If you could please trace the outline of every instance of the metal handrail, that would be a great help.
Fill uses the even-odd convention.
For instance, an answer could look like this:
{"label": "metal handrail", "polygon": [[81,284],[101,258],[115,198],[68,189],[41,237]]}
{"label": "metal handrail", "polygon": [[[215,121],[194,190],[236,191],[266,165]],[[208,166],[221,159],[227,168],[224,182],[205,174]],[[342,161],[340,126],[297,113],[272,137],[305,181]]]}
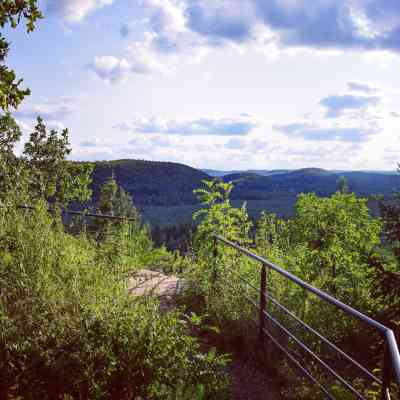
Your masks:
{"label": "metal handrail", "polygon": [[[340,301],[323,291],[311,285],[273,263],[261,257],[225,238],[219,235],[213,235],[214,239],[214,257],[218,256],[217,245],[220,242],[235,249],[241,253],[256,261],[261,263],[262,267],[261,272],[261,285],[259,289],[243,278],[242,281],[259,291],[260,297],[260,306],[257,306],[252,300],[248,299],[255,306],[259,309],[260,313],[259,326],[260,324],[260,340],[265,333],[293,362],[313,381],[318,385],[329,398],[333,398],[327,389],[310,374],[297,360],[293,360],[293,355],[289,353],[287,349],[283,350],[282,345],[277,342],[265,328],[265,317],[280,327],[284,332],[295,340],[302,348],[308,352],[313,352],[282,325],[266,312],[266,300],[268,298],[283,311],[293,318],[309,331],[317,336],[340,354],[359,368],[371,378],[375,382],[381,384],[382,390],[382,398],[387,400],[390,399],[390,388],[392,372],[400,389],[400,354],[394,333],[391,329],[355,309]],[[383,375],[382,381],[377,378],[368,371],[360,364],[345,353],[323,336],[280,304],[274,299],[266,293],[266,268],[271,269],[308,291],[314,294],[326,302],[333,305],[351,316],[356,318],[377,330],[382,334],[385,344]],[[357,396],[359,396],[353,390],[354,388],[343,379],[342,383]],[[336,374],[330,367],[323,362],[323,366],[330,372]]]}
{"label": "metal handrail", "polygon": [[[355,360],[329,340],[309,325],[302,320],[280,303],[273,297],[267,293],[265,293],[266,298],[273,304],[287,315],[293,319],[307,330],[316,336],[327,345],[336,352],[345,358],[356,367],[372,380],[382,386],[382,381],[375,376],[362,365]],[[245,283],[255,291],[259,292],[259,288],[257,288],[251,283],[236,272],[237,271],[230,270],[235,276]]]}
{"label": "metal handrail", "polygon": [[[73,215],[79,215],[85,217],[87,217],[109,219],[124,221],[129,221],[133,222],[137,220],[133,218],[117,216],[105,214],[91,213],[83,211],[68,210],[68,209],[61,208],[59,209],[62,214]],[[33,210],[36,209],[32,206],[29,206],[25,204],[22,204],[17,207],[21,209]],[[48,208],[48,212],[56,212],[57,210],[58,209],[52,208]]]}

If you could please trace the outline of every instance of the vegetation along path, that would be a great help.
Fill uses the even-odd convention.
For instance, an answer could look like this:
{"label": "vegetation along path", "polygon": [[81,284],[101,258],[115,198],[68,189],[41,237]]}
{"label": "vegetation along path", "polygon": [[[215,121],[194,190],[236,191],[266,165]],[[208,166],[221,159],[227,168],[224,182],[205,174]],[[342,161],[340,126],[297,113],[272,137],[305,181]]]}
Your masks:
{"label": "vegetation along path", "polygon": [[[229,374],[231,375],[232,383],[231,391],[233,400],[275,400],[280,399],[274,378],[271,378],[265,370],[257,367],[252,360],[242,354],[235,354],[232,358],[232,362],[229,367]],[[175,304],[175,300],[187,286],[186,281],[173,275],[167,275],[161,272],[146,269],[142,269],[129,278],[128,287],[128,292],[134,296],[141,296],[146,295],[157,296],[160,301],[160,311],[167,311],[173,308]]]}

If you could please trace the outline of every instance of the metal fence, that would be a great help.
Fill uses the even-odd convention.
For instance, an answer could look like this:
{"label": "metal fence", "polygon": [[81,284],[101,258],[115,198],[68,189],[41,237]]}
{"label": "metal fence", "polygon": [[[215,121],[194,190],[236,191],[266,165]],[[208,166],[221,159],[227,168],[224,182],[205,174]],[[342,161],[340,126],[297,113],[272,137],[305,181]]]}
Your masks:
{"label": "metal fence", "polygon": [[[63,215],[68,215],[79,216],[83,218],[96,218],[112,220],[117,220],[123,222],[134,222],[137,220],[129,217],[121,216],[117,216],[90,212],[84,211],[69,210],[61,208],[57,209],[49,208],[48,211],[53,213],[59,211]],[[18,206],[20,207],[18,208],[30,210],[34,210],[34,207],[23,204]]]}
{"label": "metal fence", "polygon": [[[390,400],[394,394],[391,390],[394,386],[398,394],[400,387],[400,355],[394,332],[380,323],[313,286],[305,282],[287,271],[246,249],[220,236],[214,235],[214,258],[218,257],[218,243],[229,247],[259,263],[260,267],[260,283],[258,287],[241,276],[238,277],[247,287],[252,289],[258,296],[258,303],[242,291],[240,295],[245,297],[258,311],[259,340],[263,342],[267,338],[279,348],[286,356],[311,382],[317,386],[328,399],[337,400],[329,385],[317,377],[293,351],[279,341],[279,336],[273,334],[272,326],[275,331],[290,338],[291,342],[297,346],[325,372],[332,377],[335,382],[341,385],[356,398],[362,400],[368,400],[365,396],[353,382],[334,366],[326,361],[286,326],[267,309],[268,302],[278,309],[289,318],[295,321],[306,331],[315,337],[337,355],[346,360],[352,367],[360,372],[372,382],[380,387],[381,393],[381,399]],[[379,378],[352,356],[341,349],[330,340],[318,332],[283,305],[267,291],[267,272],[270,270],[274,271],[289,281],[302,288],[306,291],[313,294],[325,303],[332,305],[335,309],[343,311],[347,315],[361,321],[380,335],[384,344],[384,348],[381,353],[382,359],[381,375]],[[215,269],[215,278],[218,273]]]}
{"label": "metal fence", "polygon": [[[75,235],[84,232],[99,237],[112,236],[116,233],[109,229],[105,232],[96,227],[91,226],[93,221],[98,220],[112,221],[114,223],[133,223],[137,222],[137,218],[107,214],[103,214],[96,212],[72,210],[61,208],[48,207],[48,213],[60,213],[65,230],[65,231]],[[34,207],[24,204],[17,206],[21,209],[30,210],[34,210]],[[77,217],[77,220],[73,219]]]}

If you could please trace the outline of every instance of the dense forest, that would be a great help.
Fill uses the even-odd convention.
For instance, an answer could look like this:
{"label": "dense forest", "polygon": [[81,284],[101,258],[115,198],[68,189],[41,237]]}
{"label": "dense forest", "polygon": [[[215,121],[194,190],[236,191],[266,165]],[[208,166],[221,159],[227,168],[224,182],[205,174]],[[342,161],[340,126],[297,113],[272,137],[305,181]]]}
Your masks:
{"label": "dense forest", "polygon": [[[212,177],[203,172],[182,164],[139,160],[116,160],[92,163],[93,171],[91,188],[93,192],[93,202],[98,198],[100,185],[107,179],[113,176],[120,186],[132,196],[145,221],[149,223],[154,229],[170,228],[175,225],[188,224],[192,221],[192,214],[201,207],[200,203],[193,194],[193,190],[202,186],[202,181]],[[292,171],[272,171],[266,176],[262,171],[229,173],[219,177],[226,182],[234,182],[234,188],[232,194],[233,205],[240,206],[245,200],[250,216],[254,219],[258,219],[262,211],[266,209],[283,217],[291,216],[294,212],[297,195],[310,192],[323,196],[331,195],[337,190],[340,179],[344,177],[350,190],[358,195],[370,198],[370,206],[373,212],[378,212],[377,202],[373,200],[374,195],[380,195],[390,202],[400,185],[400,175],[395,173],[387,174],[368,172],[334,172],[313,168]]]}
{"label": "dense forest", "polygon": [[[280,398],[308,400],[324,398],[320,388],[302,376],[260,332],[253,322],[261,314],[255,307],[267,293],[270,300],[263,315],[269,316],[268,332],[275,341],[289,350],[328,390],[332,399],[381,399],[381,375],[394,400],[400,396],[392,365],[397,352],[387,355],[383,336],[344,314],[269,268],[267,281],[263,280],[259,261],[215,239],[218,235],[279,265],[289,272],[389,327],[400,341],[400,199],[392,194],[400,187],[399,177],[359,173],[336,173],[312,169],[262,176],[252,173],[238,174],[214,180],[203,172],[178,164],[127,160],[97,163],[78,163],[67,160],[71,150],[68,130],[49,130],[40,116],[26,142],[22,144],[22,131],[11,114],[30,93],[6,64],[9,43],[0,36],[0,210],[0,399],[27,399],[108,399],[223,400],[232,398],[231,365],[237,358],[255,366],[276,381]],[[185,284],[171,309],[161,309],[159,297],[152,295],[129,295],[128,280],[144,269],[177,275]],[[141,207],[192,206],[193,224],[170,227],[166,234],[161,228],[151,230],[141,219]],[[0,3],[0,26],[14,28],[23,21],[31,32],[42,15],[34,0]],[[257,217],[251,216],[244,200],[262,201],[275,193],[293,198],[293,211],[284,218],[265,207]],[[391,202],[379,201],[379,214],[372,214],[366,197],[372,194],[391,196]],[[321,361],[348,379],[353,390],[324,370]],[[78,204],[83,210],[83,214],[65,219],[65,210]],[[344,351],[366,370],[360,374],[342,356]],[[299,339],[319,357],[317,361],[299,345]],[[328,351],[326,341],[341,349],[342,353]],[[284,305],[297,319],[289,318],[278,305]],[[314,331],[303,330],[299,318]],[[386,354],[386,364],[382,364],[382,354]],[[101,214],[88,216],[89,210]],[[258,289],[265,282],[261,296]]]}
{"label": "dense forest", "polygon": [[135,200],[135,204],[139,207],[152,206],[174,206],[194,204],[198,202],[193,194],[193,190],[200,186],[202,180],[209,178],[206,174],[200,171],[182,164],[139,160],[115,160],[117,161],[99,162],[94,163],[92,188],[93,192],[93,199],[96,200],[99,194],[99,189],[102,183],[113,175],[120,186],[124,188]]}
{"label": "dense forest", "polygon": [[[282,172],[268,176],[264,176],[253,172],[240,172],[224,175],[220,178],[227,182],[234,182],[235,186],[232,193],[232,199],[241,201],[280,199],[287,197],[294,197],[301,193],[313,192],[322,196],[330,195],[336,191],[341,177],[345,177],[350,190],[360,196],[382,195],[386,197],[393,197],[395,192],[400,186],[400,177],[397,173],[389,174],[351,171],[338,173],[314,168],[308,168],[287,172]],[[139,160],[117,160],[94,163],[92,188],[94,193],[94,199],[97,198],[100,186],[105,180],[113,175],[120,186],[124,188],[134,199],[137,207],[156,206],[167,206],[171,207],[198,204],[199,202],[193,194],[193,190],[201,186],[203,180],[212,178],[203,172],[182,164]]]}

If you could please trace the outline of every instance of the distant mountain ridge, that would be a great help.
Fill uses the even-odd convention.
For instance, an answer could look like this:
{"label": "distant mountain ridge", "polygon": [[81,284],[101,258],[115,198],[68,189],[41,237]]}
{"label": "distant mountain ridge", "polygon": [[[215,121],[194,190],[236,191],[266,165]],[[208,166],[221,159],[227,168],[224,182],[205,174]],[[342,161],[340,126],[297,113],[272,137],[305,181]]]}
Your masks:
{"label": "distant mountain ridge", "polygon": [[230,170],[232,171],[209,169],[202,169],[200,170],[211,176],[216,177],[220,177],[233,174],[251,173],[259,175],[268,176],[278,174],[283,174],[288,173],[293,171],[310,170],[314,169],[321,170],[333,173],[338,173],[343,174],[341,173],[357,172],[378,174],[385,175],[395,175],[399,172],[395,171],[397,170],[389,171],[360,170],[349,171],[347,170],[325,170],[318,168],[305,168],[296,170],[290,169],[262,170]]}
{"label": "distant mountain ridge", "polygon": [[201,169],[201,171],[202,171],[209,175],[213,177],[222,177],[226,175],[234,174],[249,173],[266,176],[277,174],[286,173],[292,171],[292,170],[281,169],[273,170],[239,170],[225,171],[221,170],[205,169]]}
{"label": "distant mountain ridge", "polygon": [[235,199],[242,199],[263,200],[278,196],[296,195],[305,192],[314,192],[321,196],[328,196],[338,190],[339,177],[345,177],[350,191],[355,193],[360,196],[368,196],[381,194],[387,197],[392,197],[395,191],[400,191],[400,174],[386,174],[354,171],[338,172],[329,171],[317,168],[306,168],[283,173],[264,176],[254,174],[250,174],[246,172],[240,174],[236,173],[223,176],[222,179],[227,182],[232,181],[236,184],[232,194]]}
{"label": "distant mountain ridge", "polygon": [[[257,216],[262,209],[282,215],[291,215],[298,194],[305,192],[313,192],[321,196],[328,196],[338,190],[338,181],[341,176],[346,177],[350,191],[362,196],[370,196],[374,194],[381,194],[388,198],[392,198],[395,191],[400,191],[400,174],[394,173],[350,171],[330,171],[318,168],[304,168],[296,170],[263,170],[235,171],[219,176],[226,182],[233,181],[235,185],[232,196],[235,206],[247,201],[249,213],[253,216]],[[105,180],[113,175],[119,184],[133,196],[134,202],[145,214],[146,219],[152,222],[174,223],[179,220],[191,221],[191,212],[199,208],[199,203],[192,191],[203,186],[202,181],[212,179],[217,170],[209,170],[210,174],[183,164],[168,162],[160,162],[127,159],[123,160],[94,162],[94,167],[92,188],[94,192],[94,202],[98,199],[100,186]],[[161,217],[164,213],[168,215],[167,222]],[[155,219],[153,214],[158,214]]]}

